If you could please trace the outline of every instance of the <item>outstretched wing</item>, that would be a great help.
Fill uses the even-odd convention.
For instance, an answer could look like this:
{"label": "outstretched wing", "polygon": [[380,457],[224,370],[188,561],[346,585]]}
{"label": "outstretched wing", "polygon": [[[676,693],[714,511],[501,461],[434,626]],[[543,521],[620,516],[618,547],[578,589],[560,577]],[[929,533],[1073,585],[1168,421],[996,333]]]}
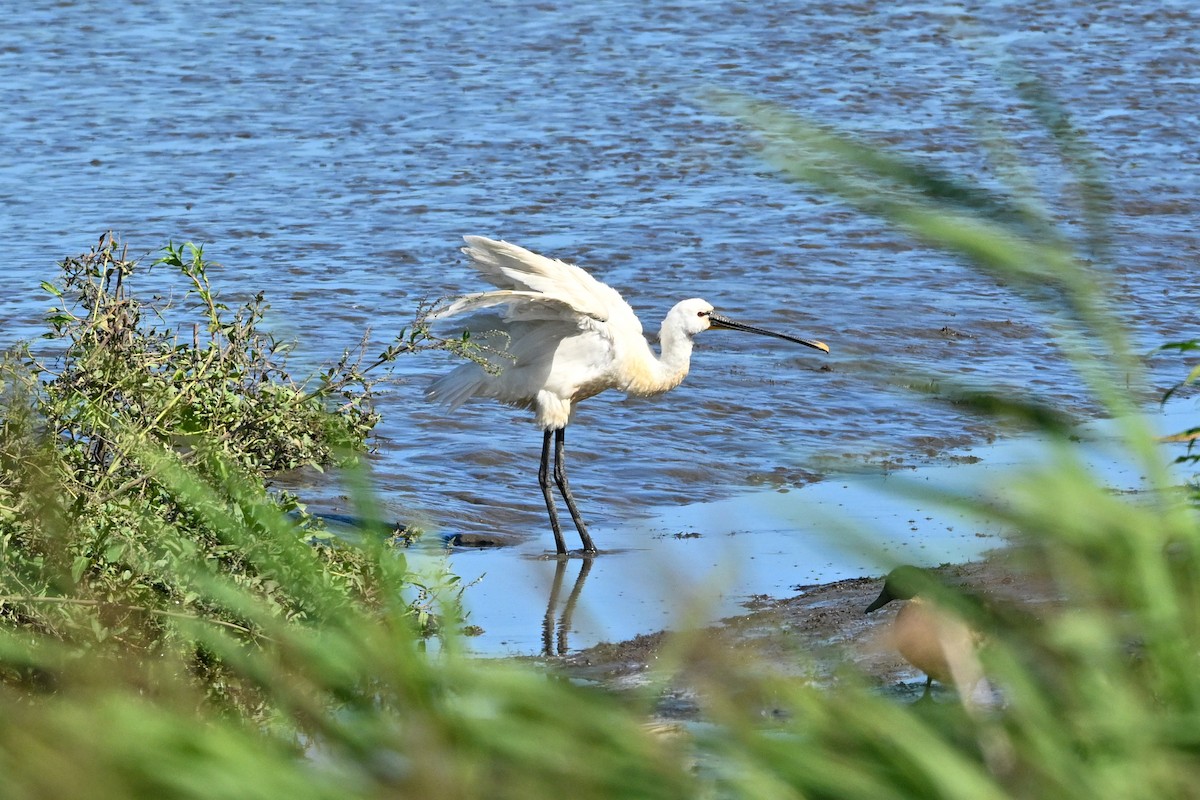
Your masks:
{"label": "outstretched wing", "polygon": [[[636,323],[639,331],[640,326],[633,311],[617,291],[593,277],[583,269],[559,260],[548,258],[507,242],[494,240],[479,236],[464,236],[467,245],[463,249],[483,278],[503,291],[463,297],[457,303],[477,304],[479,308],[506,304],[511,314],[531,303],[543,312],[551,308],[563,307],[602,323],[609,321],[625,326]],[[466,311],[465,307],[454,313]]]}
{"label": "outstretched wing", "polygon": [[[446,307],[430,315],[431,321],[496,308],[502,308],[501,317],[504,322],[535,321],[561,321],[572,320],[581,321],[581,313],[567,302],[532,291],[501,290],[466,295],[456,299]],[[596,318],[583,314],[589,323]]]}

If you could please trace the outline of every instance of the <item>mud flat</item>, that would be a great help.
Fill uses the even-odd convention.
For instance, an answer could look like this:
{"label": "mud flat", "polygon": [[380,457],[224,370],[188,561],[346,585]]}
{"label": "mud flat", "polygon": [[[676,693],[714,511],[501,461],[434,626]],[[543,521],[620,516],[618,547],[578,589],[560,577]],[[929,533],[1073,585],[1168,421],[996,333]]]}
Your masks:
{"label": "mud flat", "polygon": [[[742,668],[835,686],[843,669],[852,668],[885,691],[903,699],[915,699],[923,693],[924,677],[883,644],[880,635],[897,613],[894,606],[868,616],[862,612],[879,592],[882,581],[877,578],[857,578],[798,588],[798,594],[782,599],[760,598],[746,614],[723,620],[694,633],[691,648],[720,660],[722,669]],[[545,663],[569,676],[617,691],[637,692],[649,684],[657,664],[673,645],[672,633],[664,631],[614,643],[604,643]],[[1035,612],[1057,602],[1046,580],[1018,566],[1009,548],[967,564],[938,566],[932,571],[949,585],[961,588],[986,602],[1019,604]],[[693,664],[670,678],[657,706],[656,715],[660,720],[695,720],[701,716],[702,700],[690,669],[711,670],[712,666],[703,656],[699,668]],[[753,698],[765,715],[773,712],[769,698]]]}

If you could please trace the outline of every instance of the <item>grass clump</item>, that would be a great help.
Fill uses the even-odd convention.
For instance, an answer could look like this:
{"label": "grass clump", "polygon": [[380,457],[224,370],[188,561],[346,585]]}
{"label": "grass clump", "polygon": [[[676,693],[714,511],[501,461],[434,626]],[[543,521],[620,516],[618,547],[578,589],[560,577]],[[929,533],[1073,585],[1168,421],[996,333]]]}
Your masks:
{"label": "grass clump", "polygon": [[[876,797],[1190,797],[1200,776],[1195,754],[1200,737],[1200,682],[1196,668],[1200,637],[1200,525],[1151,428],[1137,408],[1143,372],[1105,292],[1113,251],[1108,235],[1109,196],[1087,142],[1043,84],[1017,71],[1014,86],[1028,113],[1041,123],[1074,192],[1074,206],[1062,214],[1079,222],[1067,229],[1047,210],[1056,202],[1027,195],[1028,177],[1001,169],[990,187],[863,143],[771,103],[727,93],[713,95],[714,107],[745,125],[757,149],[785,180],[819,188],[946,253],[1026,298],[1032,313],[1040,312],[1098,406],[1112,417],[1121,458],[1137,464],[1147,488],[1135,496],[1115,494],[1089,469],[1072,430],[1053,406],[1036,398],[954,387],[952,376],[939,381],[949,402],[968,400],[977,411],[1020,420],[1051,444],[1046,462],[1023,465],[989,500],[925,488],[911,490],[923,500],[979,513],[1015,532],[1014,560],[1056,601],[1034,613],[948,592],[939,601],[988,635],[979,657],[999,693],[986,704],[965,696],[937,708],[896,706],[851,678],[837,691],[786,690],[796,712],[796,732],[805,739],[786,766],[789,785],[801,796]],[[750,733],[744,741],[764,763],[783,764],[779,745]],[[990,157],[1009,167],[1020,161],[1000,138],[992,138]]]}

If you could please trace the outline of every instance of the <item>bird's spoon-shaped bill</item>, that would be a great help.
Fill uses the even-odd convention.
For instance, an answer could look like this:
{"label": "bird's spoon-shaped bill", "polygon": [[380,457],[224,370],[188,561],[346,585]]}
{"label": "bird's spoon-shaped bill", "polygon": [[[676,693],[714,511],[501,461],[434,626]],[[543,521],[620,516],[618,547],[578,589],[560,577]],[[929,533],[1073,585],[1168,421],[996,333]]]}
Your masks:
{"label": "bird's spoon-shaped bill", "polygon": [[768,330],[755,326],[735,321],[715,313],[709,313],[709,319],[712,327],[743,331],[782,339],[800,344],[829,353],[829,347],[821,341],[806,339]]}

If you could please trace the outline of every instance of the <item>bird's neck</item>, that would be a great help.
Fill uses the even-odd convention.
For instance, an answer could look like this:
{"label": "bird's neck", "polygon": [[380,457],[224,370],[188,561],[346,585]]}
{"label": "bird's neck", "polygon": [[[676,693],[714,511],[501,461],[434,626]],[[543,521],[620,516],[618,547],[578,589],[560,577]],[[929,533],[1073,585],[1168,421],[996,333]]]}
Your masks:
{"label": "bird's neck", "polygon": [[628,379],[623,389],[626,393],[636,395],[654,395],[668,391],[679,385],[688,373],[692,348],[692,339],[675,327],[664,325],[660,332],[660,352],[657,358],[647,343],[634,354],[626,374]]}
{"label": "bird's neck", "polygon": [[677,327],[664,322],[660,332],[660,353],[658,362],[664,376],[672,380],[671,387],[678,385],[688,373],[693,346],[693,339]]}

